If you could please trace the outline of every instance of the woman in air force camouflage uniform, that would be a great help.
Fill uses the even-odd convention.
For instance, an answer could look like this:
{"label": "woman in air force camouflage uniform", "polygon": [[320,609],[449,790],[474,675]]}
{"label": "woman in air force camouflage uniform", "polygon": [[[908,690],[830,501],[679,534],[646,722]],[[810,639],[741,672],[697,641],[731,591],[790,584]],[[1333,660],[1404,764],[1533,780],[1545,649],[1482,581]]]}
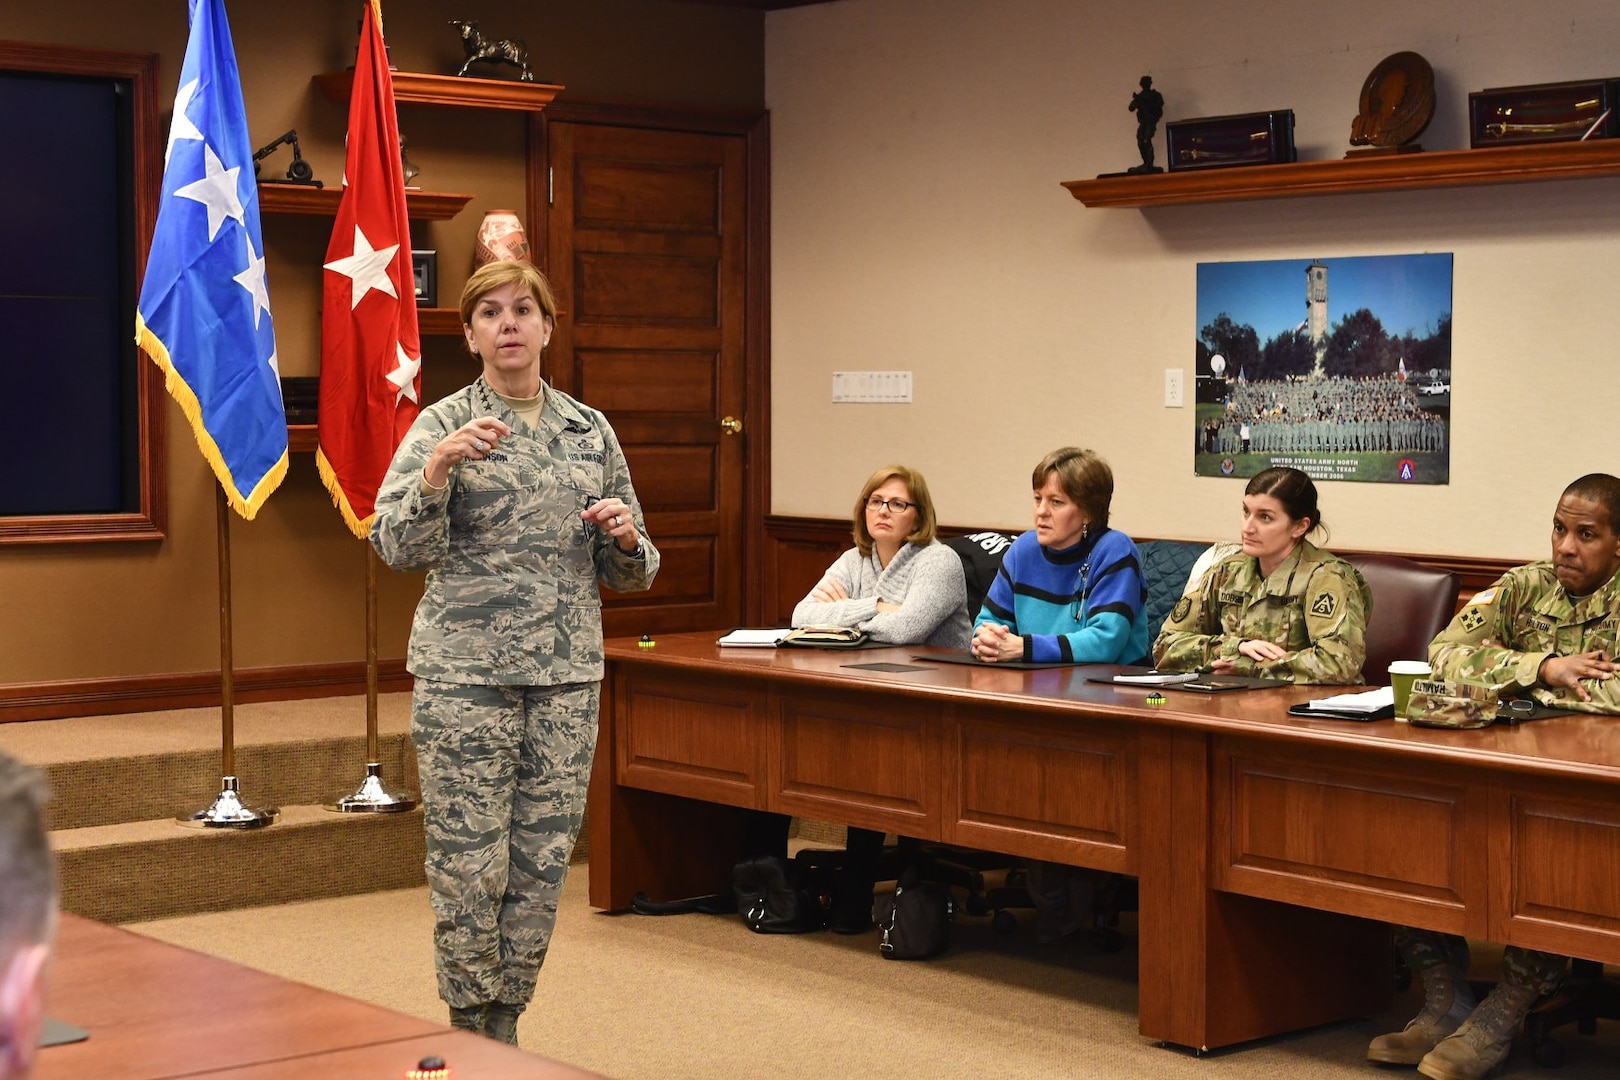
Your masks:
{"label": "woman in air force camouflage uniform", "polygon": [[415,616],[406,664],[415,677],[412,729],[421,778],[439,990],[455,1025],[515,1044],[517,1019],[531,998],[555,921],[558,898],[580,827],[595,739],[603,656],[599,582],[619,591],[647,589],[659,566],[659,553],[648,540],[622,448],[604,416],[543,382],[539,359],[555,327],[556,303],[544,276],[527,262],[503,261],[482,266],[467,282],[459,305],[467,344],[484,368],[478,380],[423,410],[397,451],[379,493],[370,538],[382,559],[395,569],[429,571]]}
{"label": "woman in air force camouflage uniform", "polygon": [[1273,467],[1260,472],[1249,481],[1243,499],[1242,550],[1219,562],[1177,603],[1152,648],[1156,667],[1167,672],[1207,669],[1215,673],[1266,677],[1308,684],[1361,684],[1366,628],[1373,604],[1370,591],[1357,569],[1304,538],[1322,525],[1316,490],[1310,477],[1296,469]]}

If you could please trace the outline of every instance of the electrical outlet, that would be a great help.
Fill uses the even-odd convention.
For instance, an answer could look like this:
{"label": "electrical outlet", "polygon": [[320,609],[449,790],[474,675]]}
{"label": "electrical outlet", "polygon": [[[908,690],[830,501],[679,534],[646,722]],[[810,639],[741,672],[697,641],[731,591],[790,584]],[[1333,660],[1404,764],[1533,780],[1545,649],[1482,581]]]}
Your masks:
{"label": "electrical outlet", "polygon": [[1166,368],[1164,374],[1164,405],[1168,408],[1179,408],[1184,407],[1184,369],[1178,368]]}

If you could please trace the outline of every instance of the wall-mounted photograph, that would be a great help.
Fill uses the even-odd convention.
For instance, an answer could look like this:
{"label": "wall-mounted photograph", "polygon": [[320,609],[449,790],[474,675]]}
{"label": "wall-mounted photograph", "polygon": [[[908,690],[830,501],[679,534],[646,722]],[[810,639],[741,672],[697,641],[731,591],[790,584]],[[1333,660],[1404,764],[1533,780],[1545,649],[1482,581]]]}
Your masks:
{"label": "wall-mounted photograph", "polygon": [[1271,466],[1293,466],[1320,480],[1431,484],[1448,484],[1451,386],[1452,254],[1443,253],[1198,264],[1194,475],[1248,477]]}

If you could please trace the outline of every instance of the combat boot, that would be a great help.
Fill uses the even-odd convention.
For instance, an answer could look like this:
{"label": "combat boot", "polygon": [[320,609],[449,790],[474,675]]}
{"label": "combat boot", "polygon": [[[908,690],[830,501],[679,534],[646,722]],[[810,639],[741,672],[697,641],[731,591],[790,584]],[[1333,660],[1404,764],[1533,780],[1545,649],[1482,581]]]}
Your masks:
{"label": "combat boot", "polygon": [[526,1008],[525,1004],[515,1004],[496,1002],[488,1006],[483,1033],[488,1037],[514,1046],[518,1045],[517,1034],[517,1025],[519,1017]]}
{"label": "combat boot", "polygon": [[451,1006],[449,1010],[451,1027],[479,1034],[485,1034],[486,1014],[489,1006],[481,1005],[462,1007]]}
{"label": "combat boot", "polygon": [[1436,963],[1420,970],[1420,975],[1425,993],[1425,1003],[1419,1014],[1400,1032],[1382,1035],[1372,1040],[1366,1053],[1369,1061],[1386,1064],[1416,1065],[1434,1048],[1459,1028],[1474,1010],[1475,1000],[1464,970],[1450,963]]}
{"label": "combat boot", "polygon": [[1518,1026],[1541,993],[1540,985],[1532,978],[1505,969],[1503,977],[1468,1019],[1450,1036],[1442,1041],[1418,1063],[1418,1073],[1436,1080],[1481,1080],[1506,1058]]}

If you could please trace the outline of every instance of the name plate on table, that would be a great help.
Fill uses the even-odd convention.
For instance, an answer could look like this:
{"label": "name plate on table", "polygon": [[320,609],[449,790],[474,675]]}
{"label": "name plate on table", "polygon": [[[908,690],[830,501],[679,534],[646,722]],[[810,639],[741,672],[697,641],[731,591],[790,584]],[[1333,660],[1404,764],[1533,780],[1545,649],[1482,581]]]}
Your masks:
{"label": "name plate on table", "polygon": [[1620,135],[1615,106],[1620,100],[1620,79],[1599,79],[1487,89],[1469,94],[1471,148],[1608,138]]}
{"label": "name plate on table", "polygon": [[1169,170],[1178,171],[1292,162],[1296,160],[1293,111],[1284,110],[1175,121],[1166,124]]}

